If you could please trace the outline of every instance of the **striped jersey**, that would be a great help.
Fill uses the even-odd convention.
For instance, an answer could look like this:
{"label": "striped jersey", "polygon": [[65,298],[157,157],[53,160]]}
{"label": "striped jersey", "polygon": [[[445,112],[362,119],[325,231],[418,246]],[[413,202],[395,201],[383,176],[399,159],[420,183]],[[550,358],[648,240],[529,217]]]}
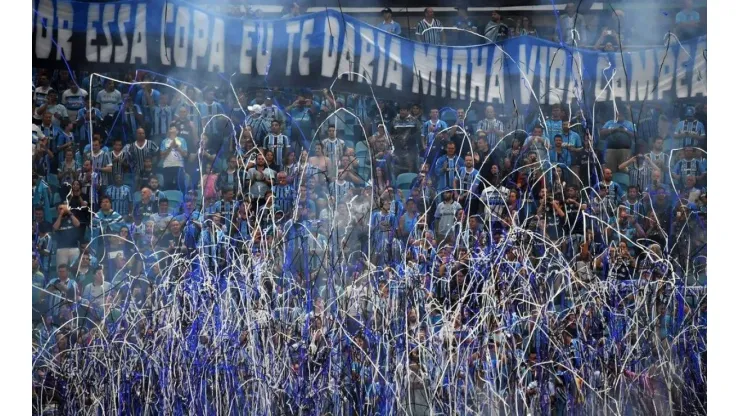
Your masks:
{"label": "striped jersey", "polygon": [[442,45],[442,25],[440,21],[434,18],[431,23],[427,22],[424,18],[418,22],[416,30],[416,35],[421,36],[424,43],[436,45]]}
{"label": "striped jersey", "polygon": [[680,175],[682,180],[689,176],[699,176],[703,172],[702,168],[701,163],[699,159],[694,158],[690,160],[683,159],[678,162],[673,169],[674,173]]}
{"label": "striped jersey", "polygon": [[98,173],[100,175],[98,185],[104,187],[108,185],[108,174],[104,174],[99,172],[102,168],[112,165],[112,161],[109,153],[101,150],[95,155],[91,152],[86,154],[84,158],[91,160],[92,164],[93,171]]}
{"label": "striped jersey", "polygon": [[273,191],[274,205],[277,211],[282,211],[285,215],[289,215],[292,210],[294,202],[295,196],[294,188],[290,185],[277,185],[273,187]]}
{"label": "striped jersey", "polygon": [[336,177],[337,166],[343,154],[344,154],[345,144],[344,140],[338,138],[333,140],[327,138],[322,141],[324,148],[324,154],[329,158],[330,162],[328,168],[330,177]]}
{"label": "striped jersey", "polygon": [[216,101],[214,101],[210,104],[203,102],[195,104],[199,110],[201,119],[203,119],[203,125],[208,124],[204,132],[209,135],[213,135],[217,133],[217,125],[221,123],[224,120],[219,120],[219,118],[214,116],[221,114],[225,114],[225,111],[222,105]]}
{"label": "striped jersey", "polygon": [[630,185],[637,186],[639,190],[643,190],[647,187],[651,180],[652,168],[648,164],[644,163],[639,167],[636,166],[636,163],[632,163],[628,169],[628,173],[630,180]]}
{"label": "striped jersey", "polygon": [[170,124],[173,120],[173,114],[172,109],[168,106],[163,107],[155,106],[151,111],[151,128],[150,133],[152,137],[160,138],[164,138],[167,134]]}
{"label": "striped jersey", "polygon": [[136,104],[134,104],[129,108],[122,106],[120,117],[122,118],[125,134],[129,137],[129,141],[133,141],[135,136],[136,131],[140,126],[136,116],[138,115],[144,117],[140,107]]}
{"label": "striped jersey", "polygon": [[488,208],[483,211],[486,213],[486,219],[490,221],[495,218],[503,218],[506,211],[506,202],[508,197],[509,191],[506,187],[500,186],[501,187],[489,186],[482,191],[482,199]]}
{"label": "striped jersey", "polygon": [[106,194],[111,200],[112,207],[114,211],[122,214],[123,215],[128,215],[133,205],[133,194],[130,187],[127,185],[115,186],[117,185],[110,185],[106,190]]}
{"label": "striped jersey", "polygon": [[337,180],[330,186],[331,195],[334,196],[336,201],[342,201],[348,193],[350,189],[354,187],[352,183],[347,181],[343,181]]}
{"label": "striped jersey", "polygon": [[473,168],[469,173],[467,170],[467,168],[463,167],[458,170],[459,181],[459,185],[460,191],[468,191],[472,192],[477,193],[478,177],[478,170]]}
{"label": "striped jersey", "polygon": [[133,172],[138,175],[143,170],[144,160],[146,157],[156,159],[160,148],[153,142],[149,140],[145,140],[144,144],[140,145],[136,142],[126,145],[125,151],[128,156],[129,163]]}
{"label": "striped jersey", "polygon": [[112,171],[109,178],[110,183],[114,182],[115,175],[124,175],[124,162],[126,162],[128,156],[125,150],[121,150],[117,155],[115,151],[110,151],[110,156],[112,164]]}
{"label": "striped jersey", "polygon": [[[490,130],[504,131],[504,126],[502,122],[496,118],[492,119],[484,118],[486,119],[480,120],[477,126],[477,130],[481,130],[486,132]],[[498,137],[495,133],[489,133],[486,137],[490,149],[494,149],[498,141]]]}
{"label": "striped jersey", "polygon": [[[706,131],[704,125],[700,121],[696,120],[691,121],[687,120],[683,120],[678,123],[676,127],[675,134],[686,133],[694,133],[700,135],[705,135]],[[698,147],[698,140],[690,137],[683,137],[683,147]]]}
{"label": "striped jersey", "polygon": [[642,202],[638,198],[638,200],[634,202],[630,202],[629,200],[625,200],[621,205],[625,206],[629,215],[636,216],[645,216],[645,208]]}
{"label": "striped jersey", "polygon": [[268,134],[270,134],[270,127],[269,123],[267,119],[260,116],[249,115],[245,121],[245,125],[251,127],[252,132],[253,140],[257,143],[263,142]]}
{"label": "striped jersey", "polygon": [[284,157],[287,153],[287,149],[291,147],[290,142],[287,136],[282,134],[275,134],[271,133],[264,137],[263,147],[273,152],[275,157],[274,158],[275,164],[282,168],[284,161]]}

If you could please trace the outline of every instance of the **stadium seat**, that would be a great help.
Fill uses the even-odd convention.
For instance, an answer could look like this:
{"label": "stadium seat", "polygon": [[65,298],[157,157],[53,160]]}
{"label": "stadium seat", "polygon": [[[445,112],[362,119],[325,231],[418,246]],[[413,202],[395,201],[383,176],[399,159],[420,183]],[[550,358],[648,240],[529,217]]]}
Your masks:
{"label": "stadium seat", "polygon": [[628,174],[620,172],[617,172],[613,174],[613,181],[616,182],[626,191],[626,189],[630,184],[630,179]]}
{"label": "stadium seat", "polygon": [[181,191],[177,190],[166,190],[168,191],[164,191],[164,193],[167,198],[171,203],[174,202],[180,204],[183,202],[183,194]]}
{"label": "stadium seat", "polygon": [[356,150],[355,155],[360,165],[360,167],[368,167],[369,165],[369,152],[367,151],[357,151]]}
{"label": "stadium seat", "polygon": [[403,190],[409,190],[411,187],[411,185],[417,176],[417,173],[403,173],[398,176],[396,180],[396,186]]}
{"label": "stadium seat", "polygon": [[369,149],[366,143],[365,143],[361,141],[359,142],[357,142],[354,148],[355,150],[356,155],[360,156],[359,155],[359,153],[363,152],[365,153],[369,153]]}
{"label": "stadium seat", "polygon": [[167,190],[169,191],[163,191],[169,202],[169,209],[174,213],[179,213],[180,208],[184,201],[184,197],[182,192],[177,190]]}

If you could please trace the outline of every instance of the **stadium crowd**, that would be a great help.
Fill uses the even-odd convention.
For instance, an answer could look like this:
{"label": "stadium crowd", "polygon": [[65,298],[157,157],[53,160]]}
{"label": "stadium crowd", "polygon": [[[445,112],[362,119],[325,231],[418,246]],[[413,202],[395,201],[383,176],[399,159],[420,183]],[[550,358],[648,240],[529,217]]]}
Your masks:
{"label": "stadium crowd", "polygon": [[72,413],[99,407],[129,412],[149,406],[154,413],[218,413],[234,407],[297,415],[300,409],[320,414],[429,413],[430,409],[446,414],[507,412],[536,414],[607,413],[665,414],[670,407],[701,414],[706,398],[706,300],[707,140],[706,101],[597,105],[595,113],[557,104],[524,115],[499,105],[476,104],[464,108],[416,102],[396,102],[337,92],[282,89],[250,90],[227,84],[195,85],[144,71],[101,76],[35,69],[32,116],[34,407]]}

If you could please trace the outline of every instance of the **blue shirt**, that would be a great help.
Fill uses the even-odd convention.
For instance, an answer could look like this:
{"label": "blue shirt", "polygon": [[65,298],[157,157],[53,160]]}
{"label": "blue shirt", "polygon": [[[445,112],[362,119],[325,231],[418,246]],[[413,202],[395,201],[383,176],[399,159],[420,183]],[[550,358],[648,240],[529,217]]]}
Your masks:
{"label": "blue shirt", "polygon": [[[598,139],[608,139],[608,142],[612,144],[616,149],[623,148],[627,149],[632,147],[633,139],[631,135],[622,131],[618,131],[609,134],[605,137],[601,137]],[[620,121],[612,120],[604,123],[603,129],[610,129],[620,127],[626,128],[627,132],[634,133],[634,126],[630,121],[624,120]],[[606,148],[610,148],[608,144]]]}
{"label": "blue shirt", "polygon": [[[561,133],[564,145],[568,144],[573,147],[578,148],[582,147],[582,141],[580,135],[574,131],[570,130],[569,133]],[[554,138],[552,143],[554,146]]]}
{"label": "blue shirt", "polygon": [[78,241],[80,237],[80,233],[77,226],[75,227],[69,215],[66,215],[61,221],[59,229],[56,230],[54,234],[54,239],[56,242],[57,249],[66,248],[78,248]]}
{"label": "blue shirt", "polygon": [[[135,104],[142,107],[149,107],[144,97],[144,90],[142,89],[137,92],[135,100]],[[153,101],[153,106],[158,105],[160,97],[160,93],[157,89],[153,89],[151,94]]]}
{"label": "blue shirt", "polygon": [[554,136],[558,134],[562,135],[562,120],[557,120],[548,119],[545,123],[545,133],[549,139],[551,146],[554,146]]}
{"label": "blue shirt", "polygon": [[550,157],[550,163],[554,164],[558,164],[562,166],[565,171],[565,167],[571,166],[572,162],[572,158],[570,153],[566,148],[562,148],[560,153],[556,153],[556,149],[551,149],[549,153]]}
{"label": "blue shirt", "polygon": [[[436,187],[438,192],[444,191],[450,189],[454,186],[454,181],[456,174],[459,170],[459,169],[464,167],[464,163],[460,157],[456,155],[450,158],[446,154],[437,159],[434,166],[434,172],[437,180]],[[447,169],[445,172],[445,163],[447,163]]]}
{"label": "blue shirt", "polygon": [[390,23],[385,23],[385,21],[381,22],[378,26],[378,29],[397,35],[401,35],[401,29],[400,24],[396,22],[392,19]]}
{"label": "blue shirt", "polygon": [[221,114],[226,114],[226,112],[221,104],[214,100],[210,105],[204,102],[196,103],[197,108],[200,114],[203,126],[208,124],[205,130],[206,134],[211,135],[215,135],[217,131],[217,125],[222,123],[224,119],[219,119],[219,117],[212,117]]}
{"label": "blue shirt", "polygon": [[92,233],[94,237],[100,235],[100,233],[107,234],[117,234],[124,225],[122,215],[113,210],[106,214],[101,210],[96,212],[92,220]]}
{"label": "blue shirt", "polygon": [[130,187],[127,185],[116,186],[111,184],[106,190],[106,194],[111,200],[113,210],[120,213],[123,215],[128,215],[133,205],[133,194]]}

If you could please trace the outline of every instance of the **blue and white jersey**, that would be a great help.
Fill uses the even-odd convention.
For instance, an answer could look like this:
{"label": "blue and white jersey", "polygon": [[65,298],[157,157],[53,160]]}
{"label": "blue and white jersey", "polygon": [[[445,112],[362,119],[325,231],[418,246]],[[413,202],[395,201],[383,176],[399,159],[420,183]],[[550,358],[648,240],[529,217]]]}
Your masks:
{"label": "blue and white jersey", "polygon": [[173,121],[174,117],[172,108],[169,106],[156,106],[151,109],[151,126],[150,135],[156,139],[162,138],[166,136],[170,125]]}
{"label": "blue and white jersey", "polygon": [[88,93],[83,89],[79,88],[74,92],[70,89],[65,90],[62,94],[61,99],[61,104],[65,106],[68,111],[73,114],[84,108],[85,102],[88,98]]}
{"label": "blue and white jersey", "polygon": [[292,210],[294,204],[295,194],[293,187],[290,185],[277,185],[273,187],[273,193],[274,203],[276,210],[281,210],[285,215],[289,214]]}
{"label": "blue and white jersey", "polygon": [[287,136],[282,134],[275,134],[269,133],[264,139],[263,146],[274,153],[274,162],[277,166],[282,168],[284,162],[284,158],[288,151],[291,146],[289,140]]}
{"label": "blue and white jersey", "polygon": [[218,101],[214,101],[209,104],[204,102],[196,103],[196,105],[199,111],[203,126],[207,125],[204,132],[209,135],[215,135],[217,132],[217,125],[221,124],[224,121],[214,116],[226,113],[222,105]]}

